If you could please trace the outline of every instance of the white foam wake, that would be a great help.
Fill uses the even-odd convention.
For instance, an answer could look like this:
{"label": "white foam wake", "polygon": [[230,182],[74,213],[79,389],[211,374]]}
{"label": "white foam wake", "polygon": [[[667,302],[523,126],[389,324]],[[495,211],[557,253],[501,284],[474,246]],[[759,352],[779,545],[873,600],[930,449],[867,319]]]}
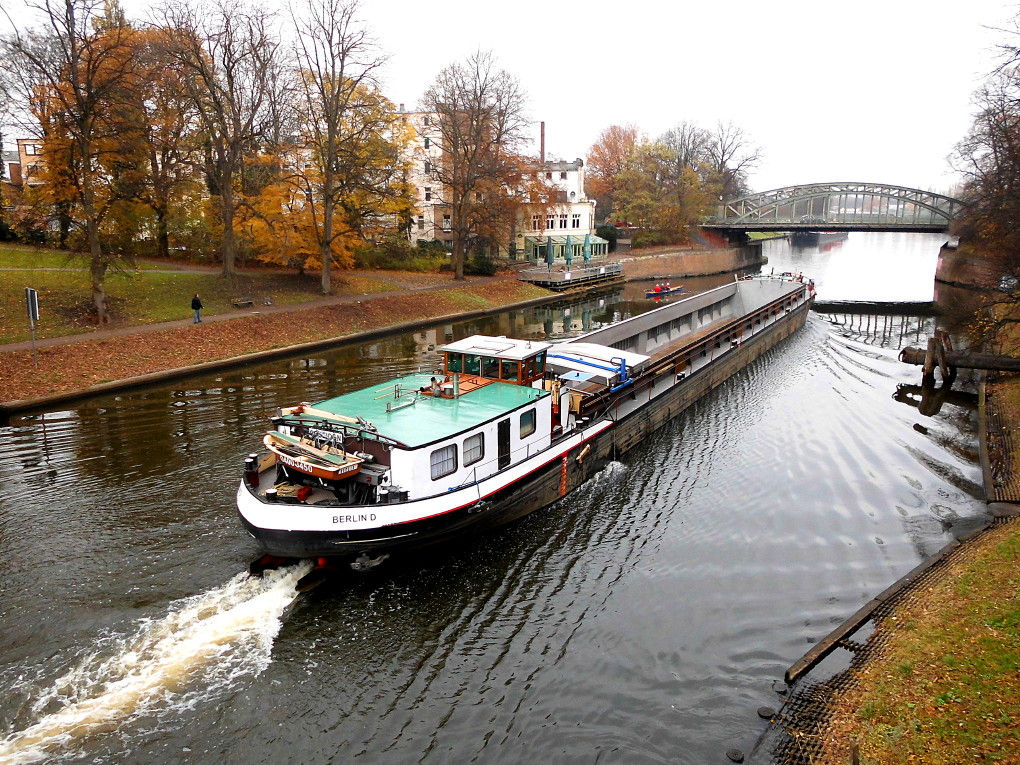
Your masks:
{"label": "white foam wake", "polygon": [[90,734],[112,729],[130,716],[182,701],[201,670],[202,674],[201,693],[207,695],[230,685],[237,677],[258,675],[270,663],[272,645],[286,610],[296,597],[295,583],[312,568],[308,561],[255,578],[241,573],[219,588],[182,601],[162,619],[142,621],[134,632],[92,652],[50,686],[41,690],[32,710],[38,721],[0,741],[0,765],[9,765],[41,761],[52,751]]}

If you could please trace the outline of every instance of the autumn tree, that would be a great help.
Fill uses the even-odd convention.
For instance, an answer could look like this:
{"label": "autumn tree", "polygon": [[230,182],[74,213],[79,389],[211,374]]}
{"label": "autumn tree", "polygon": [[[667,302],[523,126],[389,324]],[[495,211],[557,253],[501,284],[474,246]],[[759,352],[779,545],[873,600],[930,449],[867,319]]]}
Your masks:
{"label": "autumn tree", "polygon": [[174,37],[170,30],[154,27],[141,30],[136,37],[136,56],[141,72],[139,87],[133,95],[131,104],[133,116],[145,126],[140,147],[145,173],[136,191],[136,199],[150,211],[157,257],[169,258],[172,231],[182,228],[173,221],[188,217],[187,212],[201,195],[195,179],[195,168],[201,164],[202,146],[197,110],[188,95],[185,71],[172,49]]}
{"label": "autumn tree", "polygon": [[677,243],[690,241],[695,228],[704,218],[711,206],[710,184],[705,180],[710,171],[708,164],[708,135],[692,123],[682,123],[653,141],[642,141],[636,145],[630,157],[615,179],[616,206],[622,218],[639,223],[642,227],[641,237],[648,243]]}
{"label": "autumn tree", "polygon": [[298,190],[303,200],[302,213],[321,262],[321,286],[323,294],[331,294],[332,263],[352,266],[351,252],[375,224],[387,219],[406,219],[411,213],[410,189],[404,180],[406,174],[401,159],[408,139],[391,103],[381,95],[376,75],[385,60],[355,16],[360,8],[356,0],[307,0],[301,16],[294,18],[297,32],[295,51],[299,69],[297,109],[301,133],[295,148],[297,156],[287,181]]}
{"label": "autumn tree", "polygon": [[463,279],[465,255],[469,248],[477,247],[502,230],[508,238],[519,210],[515,207],[508,221],[504,203],[508,194],[516,193],[523,169],[522,148],[526,140],[525,95],[517,79],[497,66],[491,53],[478,51],[461,63],[455,63],[443,69],[422,98],[421,111],[436,116],[435,126],[443,152],[442,159],[430,170],[441,186],[441,200],[450,211],[452,246],[451,262],[455,279]]}
{"label": "autumn tree", "polygon": [[605,220],[614,214],[616,202],[617,180],[639,143],[639,131],[634,125],[623,126],[613,125],[602,131],[595,143],[590,147],[587,158],[585,179],[587,193],[596,200],[596,220]]}
{"label": "autumn tree", "polygon": [[164,12],[164,27],[173,33],[167,49],[180,68],[185,92],[195,112],[203,137],[207,183],[222,225],[222,274],[235,274],[238,246],[235,230],[235,216],[245,198],[241,186],[246,161],[257,154],[259,142],[279,120],[278,102],[273,97],[279,71],[280,42],[272,30],[272,15],[260,6],[246,7],[236,0],[214,0],[207,6],[190,5],[183,0],[168,6]]}
{"label": "autumn tree", "polygon": [[123,197],[123,189],[125,153],[133,142],[132,125],[121,119],[126,96],[137,84],[137,72],[132,51],[132,29],[110,13],[108,6],[105,17],[94,0],[43,1],[29,6],[41,14],[43,30],[14,33],[2,42],[3,66],[20,89],[20,97],[42,128],[46,182],[44,191],[54,206],[73,212],[73,221],[81,225],[90,265],[92,301],[99,322],[109,321],[104,278],[113,260],[102,239],[102,226],[113,205]]}

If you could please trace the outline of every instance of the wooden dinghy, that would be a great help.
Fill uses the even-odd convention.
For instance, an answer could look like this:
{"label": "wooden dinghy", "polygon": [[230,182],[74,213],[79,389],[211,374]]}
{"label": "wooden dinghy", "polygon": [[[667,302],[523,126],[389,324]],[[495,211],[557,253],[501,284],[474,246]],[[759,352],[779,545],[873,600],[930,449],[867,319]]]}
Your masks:
{"label": "wooden dinghy", "polygon": [[340,480],[354,475],[359,472],[363,460],[336,447],[320,448],[307,439],[299,438],[274,431],[269,431],[263,440],[265,446],[276,455],[279,462],[299,472],[328,480]]}

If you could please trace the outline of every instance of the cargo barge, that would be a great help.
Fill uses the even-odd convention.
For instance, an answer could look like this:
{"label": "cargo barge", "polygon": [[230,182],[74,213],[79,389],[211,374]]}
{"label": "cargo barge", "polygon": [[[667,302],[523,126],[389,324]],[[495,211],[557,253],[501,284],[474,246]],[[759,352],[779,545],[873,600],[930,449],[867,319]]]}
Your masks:
{"label": "cargo barge", "polygon": [[804,325],[814,294],[813,283],[796,274],[742,279],[560,343],[476,335],[441,347],[443,367],[432,374],[412,374],[316,403],[303,403],[277,411],[263,440],[266,452],[249,454],[236,498],[241,522],[267,556],[280,559],[316,558],[321,566],[349,562],[357,568],[390,554],[472,536],[522,517],[559,500],[725,380]]}

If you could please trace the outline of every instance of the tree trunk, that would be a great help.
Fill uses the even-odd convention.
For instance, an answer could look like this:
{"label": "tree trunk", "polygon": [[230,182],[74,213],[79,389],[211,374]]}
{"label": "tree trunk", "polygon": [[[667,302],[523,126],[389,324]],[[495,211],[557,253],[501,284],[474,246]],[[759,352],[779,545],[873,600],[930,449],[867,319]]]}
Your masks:
{"label": "tree trunk", "polygon": [[223,224],[222,271],[222,275],[227,276],[236,275],[236,240],[233,227],[235,209],[233,200],[232,179],[228,176],[223,179],[221,190],[221,200]]}
{"label": "tree trunk", "polygon": [[167,259],[169,259],[169,238],[167,218],[167,214],[165,210],[161,210],[157,212],[156,228],[157,250],[157,257]]}
{"label": "tree trunk", "polygon": [[454,280],[465,280],[464,271],[465,245],[463,237],[458,234],[454,236],[452,256],[452,264],[454,272]]}
{"label": "tree trunk", "polygon": [[[330,188],[328,184],[323,205],[323,219],[321,235],[321,239],[319,243],[321,264],[321,286],[322,294],[327,295],[331,294],[331,271],[332,251],[331,244],[333,237],[333,222],[334,202],[331,197]],[[331,183],[331,179],[328,175],[326,179],[327,184]]]}
{"label": "tree trunk", "polygon": [[94,219],[90,218],[86,221],[90,256],[91,294],[99,325],[109,323],[110,318],[106,299],[105,286],[105,272],[107,268],[102,252],[98,234],[98,225]]}

